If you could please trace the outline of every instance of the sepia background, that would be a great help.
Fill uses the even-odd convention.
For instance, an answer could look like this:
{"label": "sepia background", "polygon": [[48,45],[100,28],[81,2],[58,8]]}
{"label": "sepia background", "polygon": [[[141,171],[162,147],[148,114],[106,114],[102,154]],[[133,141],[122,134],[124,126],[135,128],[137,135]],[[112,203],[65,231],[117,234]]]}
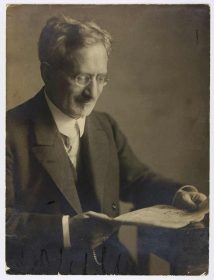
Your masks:
{"label": "sepia background", "polygon": [[[209,58],[209,7],[202,5],[60,5],[18,5],[7,8],[7,110],[25,101],[37,93],[43,84],[40,75],[37,47],[38,39],[42,28],[49,17],[62,14],[80,20],[93,20],[112,34],[114,42],[108,70],[110,78],[109,84],[105,89],[97,104],[96,109],[110,113],[117,121],[128,139],[131,146],[139,158],[158,172],[176,180],[197,186],[199,190],[208,194],[209,190]],[[136,229],[129,227],[123,227],[120,236],[136,259]],[[122,212],[128,211],[131,205],[121,204]]]}

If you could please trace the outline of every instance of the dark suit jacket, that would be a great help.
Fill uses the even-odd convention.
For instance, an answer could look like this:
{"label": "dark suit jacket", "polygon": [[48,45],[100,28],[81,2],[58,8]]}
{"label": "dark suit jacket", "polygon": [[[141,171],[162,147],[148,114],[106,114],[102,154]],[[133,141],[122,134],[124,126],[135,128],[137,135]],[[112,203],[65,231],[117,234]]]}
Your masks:
{"label": "dark suit jacket", "polygon": [[[62,216],[67,214],[72,216],[83,211],[75,184],[74,175],[69,159],[64,149],[61,138],[45,100],[42,89],[37,95],[25,103],[7,112],[7,190],[6,194],[7,206],[7,257],[8,265],[13,269],[22,273],[46,273],[37,262],[31,257],[39,251],[40,260],[51,262],[44,250],[52,250],[52,254],[55,256],[53,251],[62,252],[63,245],[62,226]],[[165,203],[170,204],[173,196],[180,185],[164,178],[154,173],[137,159],[128,145],[126,139],[119,129],[115,121],[108,115],[104,113],[93,112],[87,119],[81,146],[89,180],[94,189],[95,196],[99,203],[100,211],[115,218],[119,213],[119,200],[130,201],[137,207],[147,206],[159,203]],[[56,273],[60,270],[58,262],[53,266],[55,270],[47,273]],[[73,248],[75,258],[82,251],[78,248]]]}

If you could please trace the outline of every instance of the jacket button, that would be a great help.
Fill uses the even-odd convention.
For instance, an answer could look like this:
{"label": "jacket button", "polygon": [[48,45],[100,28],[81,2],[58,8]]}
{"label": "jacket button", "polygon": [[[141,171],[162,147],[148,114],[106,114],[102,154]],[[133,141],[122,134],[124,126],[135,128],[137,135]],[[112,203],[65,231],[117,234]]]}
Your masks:
{"label": "jacket button", "polygon": [[113,202],[112,205],[112,209],[115,210],[117,209],[117,206],[115,202]]}

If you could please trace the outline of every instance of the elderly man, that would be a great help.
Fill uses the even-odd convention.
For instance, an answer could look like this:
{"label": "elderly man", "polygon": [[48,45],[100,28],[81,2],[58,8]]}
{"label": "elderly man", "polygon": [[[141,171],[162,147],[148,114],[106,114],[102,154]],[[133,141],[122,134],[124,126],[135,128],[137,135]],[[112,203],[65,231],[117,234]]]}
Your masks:
{"label": "elderly man", "polygon": [[207,197],[198,192],[196,188],[171,181],[154,173],[137,159],[128,145],[125,137],[119,129],[115,121],[107,113],[92,112],[97,101],[108,81],[107,66],[111,48],[111,35],[92,22],[80,23],[72,18],[50,18],[42,31],[39,42],[39,55],[44,86],[33,98],[8,112],[7,117],[7,261],[11,273],[18,274],[124,274],[135,274],[134,265],[127,251],[118,240],[117,233],[118,229],[106,221],[102,221],[103,217],[116,217],[119,213],[119,200],[132,202],[137,208],[161,203],[174,205],[193,210]]}

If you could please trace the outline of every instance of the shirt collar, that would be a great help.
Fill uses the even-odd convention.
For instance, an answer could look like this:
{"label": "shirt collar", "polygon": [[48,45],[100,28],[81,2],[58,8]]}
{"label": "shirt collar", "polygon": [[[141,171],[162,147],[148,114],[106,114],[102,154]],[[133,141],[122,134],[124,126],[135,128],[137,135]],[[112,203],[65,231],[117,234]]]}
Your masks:
{"label": "shirt collar", "polygon": [[60,133],[69,137],[72,137],[73,132],[75,125],[76,122],[77,124],[79,129],[80,135],[81,138],[84,132],[85,122],[85,117],[83,118],[75,119],[70,117],[65,114],[55,106],[55,105],[49,98],[44,90],[46,100],[49,108],[51,112],[57,127]]}

